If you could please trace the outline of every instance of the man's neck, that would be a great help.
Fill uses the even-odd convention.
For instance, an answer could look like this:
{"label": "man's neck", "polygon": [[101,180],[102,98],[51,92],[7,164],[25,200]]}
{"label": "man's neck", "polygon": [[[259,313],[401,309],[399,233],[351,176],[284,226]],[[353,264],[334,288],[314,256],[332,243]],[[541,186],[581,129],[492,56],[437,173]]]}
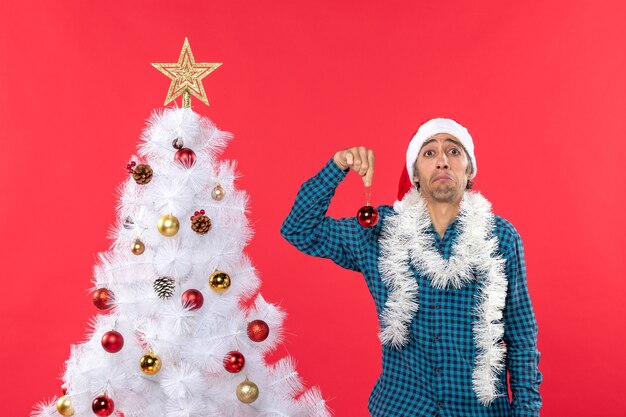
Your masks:
{"label": "man's neck", "polygon": [[426,205],[428,209],[433,226],[442,239],[448,226],[457,218],[460,213],[460,208],[461,198],[454,202],[448,202],[434,201],[426,197]]}

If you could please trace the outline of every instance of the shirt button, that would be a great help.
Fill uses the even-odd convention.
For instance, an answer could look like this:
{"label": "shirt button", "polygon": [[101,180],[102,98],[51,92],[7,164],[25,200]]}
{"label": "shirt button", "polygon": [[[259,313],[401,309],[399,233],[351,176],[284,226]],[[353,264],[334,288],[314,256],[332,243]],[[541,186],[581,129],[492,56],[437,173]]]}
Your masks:
{"label": "shirt button", "polygon": [[435,372],[438,376],[441,372],[441,369],[440,368],[436,368],[435,371]]}
{"label": "shirt button", "polygon": [[438,310],[439,308],[440,310],[440,305],[439,304],[435,304],[434,308]]}
{"label": "shirt button", "polygon": [[434,341],[435,342],[439,342],[440,340],[440,335],[435,335],[433,339]]}
{"label": "shirt button", "polygon": [[442,404],[442,402],[440,401],[437,402],[437,407],[441,408]]}

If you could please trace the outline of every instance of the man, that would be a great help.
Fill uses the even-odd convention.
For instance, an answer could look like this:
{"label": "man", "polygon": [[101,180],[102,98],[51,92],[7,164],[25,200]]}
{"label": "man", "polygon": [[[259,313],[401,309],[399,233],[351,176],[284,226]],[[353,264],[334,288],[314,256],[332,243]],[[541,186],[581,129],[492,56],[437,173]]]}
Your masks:
{"label": "man", "polygon": [[[469,191],[477,171],[473,142],[468,130],[451,119],[432,119],[421,126],[409,145],[406,157],[406,178],[412,178],[411,189],[392,206],[378,206],[380,221],[371,229],[360,226],[355,217],[336,219],[325,216],[337,186],[351,169],[361,175],[366,185],[371,185],[375,157],[371,149],[356,147],[337,152],[321,171],[302,185],[292,209],[282,226],[281,235],[305,254],[329,258],[342,267],[361,272],[375,301],[381,327],[380,338],[383,344],[383,370],[370,396],[369,411],[374,416],[427,416],[466,417],[485,416],[539,416],[541,398],[538,391],[542,378],[538,369],[539,353],[536,347],[537,327],[527,288],[522,240],[509,221],[491,213],[491,204],[477,192]],[[511,403],[507,395],[507,370],[510,377]]]}

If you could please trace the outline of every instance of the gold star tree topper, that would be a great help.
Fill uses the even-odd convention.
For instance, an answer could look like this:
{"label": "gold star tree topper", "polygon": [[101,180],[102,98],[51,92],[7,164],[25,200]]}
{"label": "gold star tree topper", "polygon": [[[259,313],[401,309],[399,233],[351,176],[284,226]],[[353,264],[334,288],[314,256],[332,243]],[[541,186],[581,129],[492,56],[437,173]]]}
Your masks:
{"label": "gold star tree topper", "polygon": [[190,93],[207,105],[209,104],[202,82],[202,79],[219,67],[223,63],[196,63],[187,38],[186,37],[177,63],[152,63],[153,66],[172,80],[165,101],[165,106],[182,94],[183,98],[183,107],[190,107]]}

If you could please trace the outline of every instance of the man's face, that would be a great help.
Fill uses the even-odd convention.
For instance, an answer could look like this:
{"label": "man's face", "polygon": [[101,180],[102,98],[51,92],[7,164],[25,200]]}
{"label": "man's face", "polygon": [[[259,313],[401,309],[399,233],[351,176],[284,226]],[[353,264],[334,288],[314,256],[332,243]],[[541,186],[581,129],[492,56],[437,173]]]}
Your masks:
{"label": "man's face", "polygon": [[469,178],[468,168],[470,163],[466,153],[460,142],[452,135],[445,133],[439,133],[426,140],[419,153],[415,165],[415,174],[413,181],[418,181],[422,192],[426,196],[437,202],[456,202],[461,198]]}

